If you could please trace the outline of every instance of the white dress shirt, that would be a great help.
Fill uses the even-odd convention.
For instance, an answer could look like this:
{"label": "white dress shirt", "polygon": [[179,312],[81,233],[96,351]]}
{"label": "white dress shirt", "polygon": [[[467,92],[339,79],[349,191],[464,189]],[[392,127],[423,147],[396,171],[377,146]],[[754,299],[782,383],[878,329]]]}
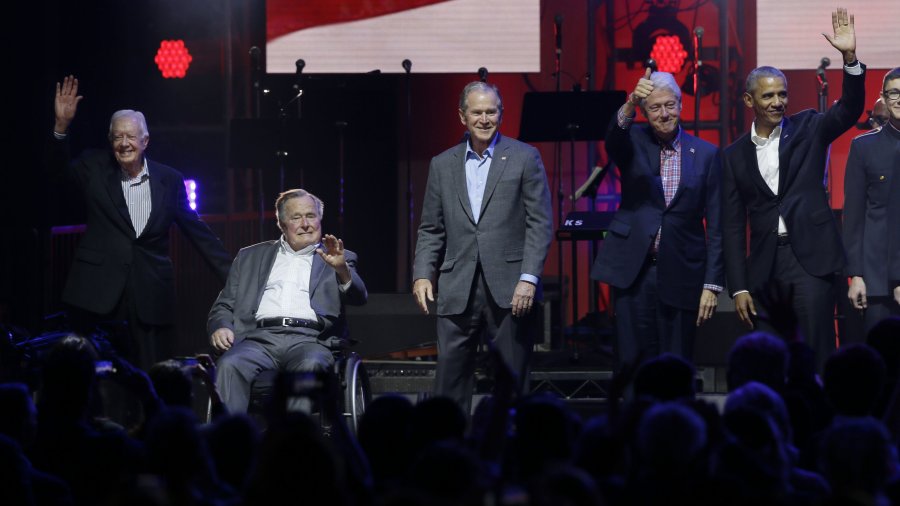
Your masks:
{"label": "white dress shirt", "polygon": [[[754,121],[751,128],[751,140],[754,144],[760,173],[767,185],[774,194],[778,196],[779,186],[779,154],[780,136],[782,131],[783,119],[782,123],[773,130],[767,138],[757,135],[756,126]],[[787,234],[787,228],[782,216],[779,215],[778,224],[778,234]]]}
{"label": "white dress shirt", "polygon": [[311,245],[298,251],[294,251],[282,236],[274,264],[267,280],[257,313],[256,319],[283,317],[299,318],[316,321],[317,316],[310,303],[310,284],[312,261],[319,243]]}

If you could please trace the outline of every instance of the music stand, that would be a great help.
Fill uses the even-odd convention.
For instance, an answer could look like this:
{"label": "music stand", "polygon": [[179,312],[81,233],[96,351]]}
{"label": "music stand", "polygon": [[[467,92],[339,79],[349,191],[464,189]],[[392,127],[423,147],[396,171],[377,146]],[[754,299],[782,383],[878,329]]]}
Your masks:
{"label": "music stand", "polygon": [[[604,139],[609,123],[626,99],[626,92],[619,90],[608,91],[530,92],[524,95],[519,140],[525,142],[559,142],[568,141],[570,145],[570,181],[572,195],[576,192],[574,145],[575,141],[598,141]],[[577,247],[573,240],[571,253],[572,265],[572,306],[573,332],[578,319]],[[565,326],[562,277],[563,273],[562,242],[557,239],[558,255],[558,268],[560,279],[560,291],[559,310],[560,320],[558,328],[560,339],[564,339]],[[564,194],[562,188],[562,179],[559,178],[557,201],[558,223],[562,224]],[[573,339],[573,359],[578,360],[578,351]],[[560,167],[556,167],[559,174]]]}
{"label": "music stand", "polygon": [[229,130],[230,141],[227,164],[231,167],[257,167],[259,194],[260,241],[263,237],[265,217],[262,170],[278,170],[280,189],[284,189],[285,171],[287,167],[298,170],[301,188],[303,185],[303,172],[300,154],[303,148],[304,140],[308,138],[309,128],[302,120],[291,118],[251,118],[247,119],[235,118],[230,121]]}

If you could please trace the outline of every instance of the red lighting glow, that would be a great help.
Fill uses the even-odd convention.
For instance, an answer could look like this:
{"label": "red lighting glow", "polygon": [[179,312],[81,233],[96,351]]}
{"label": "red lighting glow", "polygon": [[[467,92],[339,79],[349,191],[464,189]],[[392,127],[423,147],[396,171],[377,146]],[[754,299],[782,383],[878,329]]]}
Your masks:
{"label": "red lighting glow", "polygon": [[161,73],[164,78],[184,78],[192,60],[193,59],[184,44],[184,40],[162,40],[154,60]]}
{"label": "red lighting glow", "polygon": [[658,70],[664,72],[675,73],[680,71],[688,54],[677,35],[670,35],[668,36],[660,36],[656,38],[654,45],[649,56],[657,62]]}

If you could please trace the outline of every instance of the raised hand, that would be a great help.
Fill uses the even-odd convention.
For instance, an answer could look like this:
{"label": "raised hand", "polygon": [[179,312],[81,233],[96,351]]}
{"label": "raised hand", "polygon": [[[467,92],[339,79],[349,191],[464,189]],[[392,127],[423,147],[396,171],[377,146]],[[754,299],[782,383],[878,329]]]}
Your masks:
{"label": "raised hand", "polygon": [[345,257],[343,241],[330,234],[324,234],[322,241],[322,247],[316,249],[316,252],[323,261],[334,269],[338,275],[342,283],[350,282],[351,276]]}
{"label": "raised hand", "polygon": [[69,125],[75,117],[78,103],[82,100],[82,96],[78,95],[78,81],[74,76],[70,75],[65,77],[62,83],[57,82],[54,106],[55,116],[55,122],[54,131],[58,133],[66,133]]}
{"label": "raised hand", "polygon": [[640,105],[641,100],[646,99],[652,92],[654,88],[653,82],[650,79],[652,71],[650,68],[647,68],[642,78],[640,78],[633,91],[628,97],[628,101],[635,106]]}
{"label": "raised hand", "polygon": [[823,32],[823,35],[835,49],[839,50],[844,57],[844,64],[851,63],[856,60],[855,52],[856,46],[856,41],[854,20],[854,16],[848,13],[846,8],[839,8],[832,13],[833,36]]}

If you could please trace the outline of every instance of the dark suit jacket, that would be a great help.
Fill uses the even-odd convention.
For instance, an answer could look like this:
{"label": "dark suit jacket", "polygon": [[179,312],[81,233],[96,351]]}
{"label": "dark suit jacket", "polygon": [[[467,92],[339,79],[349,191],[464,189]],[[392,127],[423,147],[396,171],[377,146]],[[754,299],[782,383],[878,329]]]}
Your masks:
{"label": "dark suit jacket", "polygon": [[[224,283],[228,273],[230,257],[221,242],[188,204],[182,174],[170,167],[148,159],[152,207],[148,221],[140,237],[136,237],[121,186],[121,169],[109,150],[87,152],[70,164],[65,176],[75,181],[84,196],[87,212],[86,231],[79,243],[62,297],[63,302],[98,314],[106,314],[113,311],[127,289],[131,289],[137,304],[138,317],[144,324],[165,325],[174,323],[175,307],[174,271],[170,257],[169,236],[171,225],[176,224]],[[50,168],[65,171],[67,155],[57,155]],[[61,153],[68,152],[66,142],[53,140],[51,149]]]}
{"label": "dark suit jacket", "polygon": [[[236,341],[242,339],[256,327],[256,314],[270,273],[274,265],[280,243],[276,240],[263,242],[241,249],[234,260],[226,284],[211,308],[207,324],[208,335],[220,328],[230,328],[235,334]],[[343,337],[344,327],[343,304],[362,305],[367,301],[366,287],[356,270],[357,258],[355,253],[345,249],[345,258],[351,272],[352,282],[346,293],[341,293],[339,287],[340,283],[335,272],[317,254],[313,259],[310,283],[310,304],[325,326],[320,335],[326,337]]]}
{"label": "dark suit jacket", "polygon": [[662,227],[657,266],[657,279],[660,300],[669,305],[687,310],[697,310],[704,283],[724,286],[724,269],[721,244],[720,213],[720,156],[716,146],[681,131],[681,175],[678,188],[670,204],[666,207],[660,171],[660,146],[649,126],[621,129],[614,116],[606,138],[606,148],[609,155],[619,168],[621,176],[622,200],[592,268],[591,277],[619,288],[627,288],[635,281],[644,264],[657,231]]}
{"label": "dark suit jacket", "polygon": [[894,175],[900,166],[900,133],[888,124],[881,128],[861,135],[852,141],[845,173],[844,187],[845,195],[843,216],[844,220],[843,233],[848,259],[847,272],[848,276],[861,276],[865,280],[867,296],[887,296],[900,281],[900,267],[896,253],[900,247],[900,176]]}
{"label": "dark suit jacket", "polygon": [[[823,185],[828,145],[854,125],[863,111],[865,95],[865,74],[854,76],[844,72],[842,98],[825,113],[808,110],[784,118],[779,147],[779,190],[777,196],[771,191],[760,174],[754,145],[747,133],[725,149],[723,159],[723,232],[727,283],[731,294],[741,290],[758,291],[770,278],[775,258],[779,214],[784,218],[794,254],[806,272],[815,276],[824,276],[842,270],[846,261],[841,239]],[[750,222],[750,248],[748,259],[746,244],[746,223]]]}
{"label": "dark suit jacket", "polygon": [[461,314],[466,308],[477,265],[480,260],[486,282],[496,304],[509,309],[515,287],[523,272],[540,278],[552,236],[552,214],[548,184],[539,153],[534,147],[502,135],[495,145],[478,223],[474,221],[466,185],[465,165],[466,143],[461,143],[433,158],[431,162],[418,235],[413,272],[413,279],[432,279],[439,272],[437,310],[438,316]]}

